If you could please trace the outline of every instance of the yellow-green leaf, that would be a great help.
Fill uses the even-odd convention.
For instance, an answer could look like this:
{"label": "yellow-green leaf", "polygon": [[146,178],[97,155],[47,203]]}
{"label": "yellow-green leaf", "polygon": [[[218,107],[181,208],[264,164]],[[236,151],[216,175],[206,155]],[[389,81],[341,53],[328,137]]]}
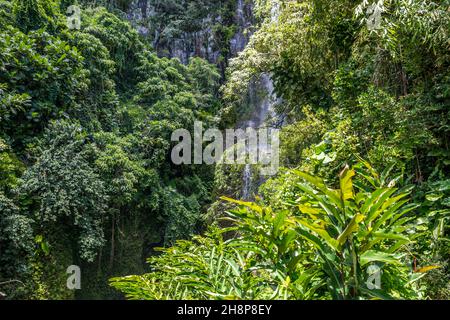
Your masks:
{"label": "yellow-green leaf", "polygon": [[219,198],[225,201],[233,203],[246,207],[255,211],[259,213],[262,213],[262,208],[254,203],[252,202],[248,202],[237,200],[223,196]]}
{"label": "yellow-green leaf", "polygon": [[356,175],[354,170],[350,170],[348,166],[341,172],[340,177],[340,184],[342,200],[354,199],[354,196],[352,178],[352,177]]}

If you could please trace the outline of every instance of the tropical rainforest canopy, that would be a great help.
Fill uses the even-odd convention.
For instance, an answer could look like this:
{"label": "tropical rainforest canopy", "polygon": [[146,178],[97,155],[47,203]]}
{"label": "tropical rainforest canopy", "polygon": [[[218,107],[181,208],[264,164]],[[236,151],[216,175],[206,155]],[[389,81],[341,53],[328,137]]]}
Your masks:
{"label": "tropical rainforest canopy", "polygon": [[[334,299],[450,299],[450,121],[450,2],[446,0],[150,0],[144,1],[0,0],[0,298],[13,299]],[[244,165],[176,165],[171,161],[172,133],[178,129],[194,130],[194,122],[201,121],[205,128],[233,129],[254,116],[254,106],[268,99],[262,82],[270,82],[276,101],[265,125],[280,129],[280,170],[274,177],[259,178],[256,167],[251,169],[251,197],[242,197]],[[81,268],[81,290],[69,290],[66,269],[73,264]],[[79,28],[68,23],[75,12],[79,9]]]}

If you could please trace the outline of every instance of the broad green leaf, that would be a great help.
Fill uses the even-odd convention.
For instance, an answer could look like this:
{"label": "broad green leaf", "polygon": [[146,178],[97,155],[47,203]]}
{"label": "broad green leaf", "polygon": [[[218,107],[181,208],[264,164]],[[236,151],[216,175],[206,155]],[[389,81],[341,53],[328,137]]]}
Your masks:
{"label": "broad green leaf", "polygon": [[304,238],[310,243],[321,251],[325,253],[326,249],[322,241],[316,236],[307,231],[300,228],[296,228],[298,229],[296,230],[299,235]]}
{"label": "broad green leaf", "polygon": [[292,241],[296,239],[297,233],[293,230],[289,230],[284,236],[281,241],[281,243],[279,247],[280,253],[282,254],[286,251],[288,247],[292,242]]}
{"label": "broad green leaf", "polygon": [[366,223],[369,223],[373,221],[380,213],[378,210],[385,202],[396,190],[395,188],[390,188],[386,189],[381,189],[384,190],[378,197],[372,198],[369,200],[370,204],[368,208],[367,217]]}
{"label": "broad green leaf", "polygon": [[45,255],[48,255],[50,252],[49,246],[47,242],[46,241],[42,241],[40,244],[41,248]]}
{"label": "broad green leaf", "polygon": [[336,250],[338,250],[338,244],[336,240],[329,235],[327,231],[323,228],[311,224],[307,221],[303,219],[296,219],[296,221],[306,228],[320,236],[329,246]]}
{"label": "broad green leaf", "polygon": [[359,290],[364,293],[373,298],[376,300],[394,300],[394,298],[382,290],[376,289],[369,290],[368,288],[360,287]]}
{"label": "broad green leaf", "polygon": [[367,197],[366,201],[365,201],[363,206],[361,208],[361,213],[363,214],[367,214],[369,210],[369,209],[373,204],[376,199],[384,192],[390,189],[384,188],[386,189],[384,189],[379,188],[381,189],[377,189]]}
{"label": "broad green leaf", "polygon": [[229,259],[226,259],[225,262],[229,264],[235,276],[238,277],[240,276],[239,266],[233,261]]}
{"label": "broad green leaf", "polygon": [[410,200],[404,200],[399,202],[392,206],[382,214],[382,216],[378,218],[373,226],[371,231],[374,232],[380,228],[384,223],[390,219],[396,214],[398,209]]}
{"label": "broad green leaf", "polygon": [[391,263],[396,264],[394,263],[399,263],[398,261],[393,254],[386,253],[379,251],[369,250],[365,252],[360,256],[360,263],[362,267],[368,263],[378,261],[378,262]]}
{"label": "broad green leaf", "polygon": [[404,235],[391,233],[376,232],[372,234],[373,236],[374,237],[380,239],[401,240],[407,241],[406,242],[406,243],[411,241],[408,237]]}
{"label": "broad green leaf", "polygon": [[280,232],[280,228],[284,225],[288,212],[286,211],[282,211],[278,213],[277,212],[273,223],[273,234],[274,238],[277,238]]}
{"label": "broad green leaf", "polygon": [[364,220],[364,215],[358,214],[356,214],[351,220],[350,222],[344,230],[339,236],[337,240],[339,246],[342,246],[347,240],[350,235],[354,232],[358,230],[358,224]]}
{"label": "broad green leaf", "polygon": [[396,165],[395,161],[394,163],[384,169],[380,176],[381,183],[384,184],[386,181],[390,173]]}
{"label": "broad green leaf", "polygon": [[435,194],[430,194],[426,195],[426,199],[431,202],[435,202],[442,198],[445,195],[442,193],[433,193]]}
{"label": "broad green leaf", "polygon": [[339,193],[338,191],[330,189],[327,187],[322,179],[298,170],[293,170],[294,174],[295,173],[308,182],[324,193],[330,200],[333,204],[340,208],[341,208],[341,203]]}

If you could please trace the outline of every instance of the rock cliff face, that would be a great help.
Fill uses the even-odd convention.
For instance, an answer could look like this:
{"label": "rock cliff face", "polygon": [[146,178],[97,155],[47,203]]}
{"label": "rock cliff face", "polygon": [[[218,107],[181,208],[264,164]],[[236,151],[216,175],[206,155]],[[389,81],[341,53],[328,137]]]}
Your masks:
{"label": "rock cliff face", "polygon": [[159,55],[179,58],[183,63],[187,63],[190,57],[198,56],[225,68],[229,59],[235,56],[244,49],[250,36],[253,23],[252,1],[238,0],[225,0],[219,1],[215,0],[191,1],[137,0],[133,0],[128,7],[126,14],[131,22],[141,34],[149,38]]}
{"label": "rock cliff face", "polygon": [[253,19],[253,7],[251,3],[247,3],[243,0],[237,0],[237,5],[235,17],[235,25],[237,26],[237,30],[230,42],[230,50],[232,56],[236,56],[239,52],[243,51],[248,42],[250,37],[252,33]]}

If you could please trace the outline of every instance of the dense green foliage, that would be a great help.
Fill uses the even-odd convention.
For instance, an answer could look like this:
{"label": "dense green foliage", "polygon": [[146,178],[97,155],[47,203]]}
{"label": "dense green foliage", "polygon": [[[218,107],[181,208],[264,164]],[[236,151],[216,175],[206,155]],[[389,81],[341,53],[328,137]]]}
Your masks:
{"label": "dense green foliage", "polygon": [[12,298],[69,298],[73,293],[65,288],[65,268],[74,263],[83,268],[83,289],[77,296],[85,298],[109,298],[114,296],[107,287],[107,279],[112,275],[144,271],[143,258],[151,253],[151,245],[167,244],[200,231],[212,181],[213,168],[177,168],[170,163],[170,135],[176,128],[191,128],[195,118],[213,125],[217,107],[217,93],[220,76],[216,68],[199,58],[192,59],[188,65],[182,65],[178,60],[158,57],[126,21],[100,7],[83,10],[81,30],[68,30],[64,24],[65,17],[55,1],[1,1],[2,22],[0,33],[0,147],[0,258],[0,280],[19,279],[0,289]]}
{"label": "dense green foliage", "polygon": [[[107,1],[81,0],[81,29],[68,29],[65,10],[74,2],[65,0],[0,0],[0,291],[12,299],[111,299],[125,297],[131,299],[450,299],[450,245],[449,241],[450,193],[449,113],[450,109],[450,1],[395,0],[258,0],[252,1],[254,31],[244,51],[232,59],[231,42],[239,27],[236,21],[237,0],[147,0],[138,3],[153,7],[152,15],[143,14],[138,27],[146,27],[145,37],[126,18],[136,1],[121,0]],[[277,119],[269,119],[267,125],[281,127],[281,168],[279,174],[252,188],[254,202],[235,201],[241,196],[243,165],[174,165],[170,159],[173,131],[181,128],[192,129],[196,120],[206,127],[229,128],[240,125],[251,112],[249,100],[262,100],[255,88],[262,74],[270,75],[278,101],[275,105]],[[82,290],[67,290],[67,266],[80,265],[82,272]],[[373,30],[368,23],[368,7],[377,2],[381,23]],[[373,288],[371,280],[379,269],[380,285]]]}
{"label": "dense green foliage", "polygon": [[[449,240],[448,236],[449,202],[449,124],[449,1],[376,1],[381,12],[380,26],[369,30],[367,10],[375,1],[351,1],[315,0],[301,1],[255,0],[255,12],[260,24],[246,49],[231,62],[221,112],[223,124],[232,125],[242,114],[252,86],[263,71],[270,74],[282,103],[276,105],[277,113],[285,119],[281,134],[281,159],[284,166],[291,169],[262,185],[255,203],[237,202],[238,210],[228,204],[214,204],[213,213],[227,211],[232,220],[230,229],[213,230],[204,237],[166,249],[161,256],[149,260],[154,272],[146,275],[112,279],[112,284],[133,299],[188,298],[250,299],[259,298],[319,299],[416,298],[449,299]],[[219,166],[216,172],[216,192],[239,197],[240,175],[235,169]],[[368,290],[366,280],[373,268],[381,268],[381,289]],[[175,262],[175,268],[166,268],[168,261]],[[216,265],[222,266],[223,273],[217,272]],[[336,175],[340,175],[340,183],[334,183]],[[355,164],[351,171],[346,164]]]}
{"label": "dense green foliage", "polygon": [[[423,233],[415,233],[415,218],[407,214],[418,206],[409,202],[410,187],[399,188],[384,186],[378,174],[368,165],[361,164],[351,170],[347,168],[340,173],[339,189],[329,188],[322,180],[300,171],[289,171],[283,178],[290,177],[289,183],[281,182],[286,190],[277,194],[281,203],[272,206],[261,204],[224,199],[237,203],[239,208],[228,212],[234,227],[220,230],[213,229],[204,237],[198,237],[191,241],[179,241],[175,247],[164,250],[161,256],[149,259],[153,272],[143,276],[134,276],[112,279],[112,285],[121,290],[131,299],[171,299],[175,298],[204,299],[284,299],[419,298],[422,292],[415,282],[425,274],[421,271],[414,272],[407,266],[411,257],[407,250]],[[383,289],[368,290],[366,284],[368,270],[375,263],[383,268]],[[222,234],[233,230],[237,235],[225,242]],[[393,185],[395,180],[389,180],[389,185]]]}

